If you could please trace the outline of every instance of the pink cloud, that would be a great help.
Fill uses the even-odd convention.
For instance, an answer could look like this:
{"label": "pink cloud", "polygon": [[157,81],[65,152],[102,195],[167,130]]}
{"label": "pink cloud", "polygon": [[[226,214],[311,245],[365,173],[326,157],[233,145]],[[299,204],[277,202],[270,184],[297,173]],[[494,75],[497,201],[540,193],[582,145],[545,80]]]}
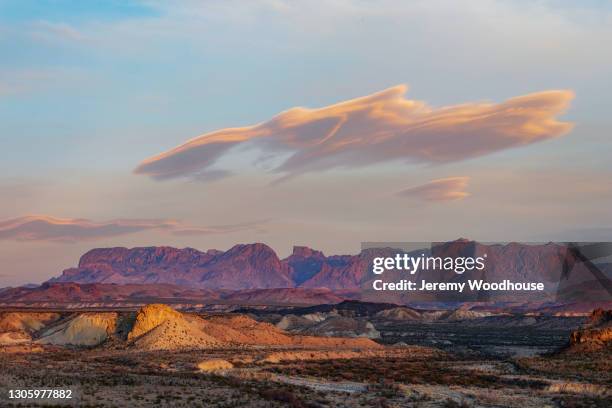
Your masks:
{"label": "pink cloud", "polygon": [[573,124],[557,121],[556,116],[565,112],[574,94],[566,90],[554,90],[530,94],[509,99],[501,103],[472,103],[436,108],[430,107],[426,103],[404,98],[407,86],[399,85],[371,95],[316,109],[298,107],[282,112],[267,122],[247,127],[223,129],[199,136],[175,148],[145,160],[135,169],[135,173],[162,179],[188,176],[206,180],[222,177],[230,174],[213,166],[234,147],[247,143],[266,153],[288,153],[288,157],[270,170],[286,177],[338,167],[357,167],[392,161],[432,164],[459,161],[558,137],[570,131]]}
{"label": "pink cloud", "polygon": [[450,201],[464,199],[470,195],[466,190],[469,181],[469,177],[450,177],[446,178],[433,180],[424,184],[406,189],[398,193],[399,196],[406,197],[416,198],[428,201]]}
{"label": "pink cloud", "polygon": [[29,215],[21,217],[0,221],[0,240],[43,241],[73,242],[81,240],[93,240],[135,233],[150,230],[156,230],[165,231],[174,235],[202,235],[228,233],[260,228],[262,223],[258,222],[228,225],[210,226],[206,227],[186,225],[176,221],[170,220],[144,219],[120,219],[103,222],[96,222],[85,219],[73,219],[59,218],[42,215]]}

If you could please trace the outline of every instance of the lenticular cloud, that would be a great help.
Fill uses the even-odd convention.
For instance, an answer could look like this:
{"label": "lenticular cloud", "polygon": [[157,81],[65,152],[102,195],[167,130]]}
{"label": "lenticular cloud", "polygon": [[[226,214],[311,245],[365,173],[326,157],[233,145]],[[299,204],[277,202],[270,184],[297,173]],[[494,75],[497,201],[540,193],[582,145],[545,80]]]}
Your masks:
{"label": "lenticular cloud", "polygon": [[428,201],[451,201],[464,199],[470,195],[466,190],[469,181],[469,177],[460,176],[456,177],[451,177],[433,180],[424,184],[406,189],[398,193],[399,196],[406,197],[416,198]]}
{"label": "lenticular cloud", "polygon": [[59,218],[43,215],[29,215],[6,220],[0,220],[0,240],[72,242],[107,238],[150,230],[156,230],[165,231],[174,235],[203,235],[228,233],[254,229],[260,229],[262,222],[256,222],[228,225],[206,226],[191,226],[172,220],[148,219],[120,219],[102,222],[96,222],[85,219],[77,219]]}
{"label": "lenticular cloud", "polygon": [[296,107],[283,112],[263,123],[247,127],[222,129],[199,136],[175,148],[145,160],[135,169],[135,173],[148,175],[159,180],[186,176],[207,179],[208,174],[228,174],[214,167],[221,157],[230,154],[232,148],[247,142],[265,153],[284,153],[284,159],[270,170],[286,177],[338,167],[359,167],[387,161],[400,161],[432,164],[458,161],[561,136],[571,130],[572,124],[555,119],[565,111],[573,97],[573,92],[565,90],[554,90],[530,94],[509,99],[501,103],[472,103],[436,108],[430,107],[426,103],[405,98],[407,86],[399,85],[371,95],[316,109]]}

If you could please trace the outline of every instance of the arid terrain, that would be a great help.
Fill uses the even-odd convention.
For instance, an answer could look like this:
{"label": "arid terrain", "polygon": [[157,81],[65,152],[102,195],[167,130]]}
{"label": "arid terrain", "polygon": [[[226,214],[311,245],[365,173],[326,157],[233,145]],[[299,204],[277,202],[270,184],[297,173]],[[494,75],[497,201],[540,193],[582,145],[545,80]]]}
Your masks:
{"label": "arid terrain", "polygon": [[2,406],[43,406],[50,401],[20,401],[7,399],[7,389],[70,388],[74,394],[70,402],[54,400],[55,405],[102,406],[303,407],[455,407],[470,406],[563,407],[610,407],[612,375],[610,336],[610,313],[600,310],[588,317],[539,316],[513,315],[460,309],[449,311],[426,311],[381,304],[345,302],[304,308],[243,310],[238,313],[180,312],[162,304],[149,305],[133,311],[4,311],[0,316]]}
{"label": "arid terrain", "polygon": [[[360,289],[372,279],[368,271],[372,256],[389,253],[389,249],[365,249],[358,255],[329,256],[306,247],[296,247],[290,256],[281,260],[271,248],[263,244],[237,245],[226,251],[158,247],[93,249],[82,256],[78,265],[41,284],[0,289],[0,382],[3,406],[71,405],[77,406],[324,407],[607,407],[611,405],[612,305],[609,296],[608,264],[564,278],[553,291],[536,298],[516,299],[507,295],[470,299],[435,297],[374,296]],[[500,259],[489,268],[490,275],[522,277],[526,273],[558,280],[560,255],[566,264],[574,262],[577,255],[560,245],[525,246],[516,244],[485,246],[464,239],[437,246],[435,250],[462,255],[485,249]],[[72,399],[10,399],[9,390],[70,389]],[[538,266],[533,270],[520,267],[526,262]]]}

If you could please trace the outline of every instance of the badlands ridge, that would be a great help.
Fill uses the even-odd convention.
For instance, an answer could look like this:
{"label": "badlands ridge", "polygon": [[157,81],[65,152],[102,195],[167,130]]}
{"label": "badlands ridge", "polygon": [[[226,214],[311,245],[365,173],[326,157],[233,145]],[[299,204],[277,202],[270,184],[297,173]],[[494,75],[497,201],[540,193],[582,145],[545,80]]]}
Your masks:
{"label": "badlands ridge", "polygon": [[145,351],[162,350],[212,349],[241,347],[268,346],[294,348],[322,348],[375,349],[383,347],[368,338],[349,338],[321,337],[290,334],[269,323],[259,322],[244,315],[203,315],[182,313],[162,304],[151,304],[143,307],[137,312],[89,312],[62,314],[58,313],[6,312],[0,314],[0,345],[42,345],[126,348]]}

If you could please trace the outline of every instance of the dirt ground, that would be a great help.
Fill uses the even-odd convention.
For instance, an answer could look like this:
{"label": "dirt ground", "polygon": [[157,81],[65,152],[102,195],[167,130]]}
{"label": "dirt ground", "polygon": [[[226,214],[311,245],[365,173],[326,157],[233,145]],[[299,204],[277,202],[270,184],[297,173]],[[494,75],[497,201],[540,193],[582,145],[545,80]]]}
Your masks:
{"label": "dirt ground", "polygon": [[[290,355],[293,351],[285,349],[240,348],[209,351],[137,352],[126,350],[96,349],[72,349],[49,346],[39,347],[33,350],[6,347],[0,354],[0,383],[2,387],[1,406],[48,406],[48,401],[20,401],[7,399],[7,389],[62,388],[75,390],[72,401],[53,401],[55,405],[98,407],[124,406],[243,407],[497,407],[607,407],[611,405],[609,352],[605,351],[589,357],[566,355],[512,359],[484,359],[474,356],[466,357],[422,347],[389,348],[388,352],[343,358],[322,350],[298,350],[296,359],[269,359],[270,355]],[[211,359],[228,361],[223,370],[201,371],[197,364]]]}

